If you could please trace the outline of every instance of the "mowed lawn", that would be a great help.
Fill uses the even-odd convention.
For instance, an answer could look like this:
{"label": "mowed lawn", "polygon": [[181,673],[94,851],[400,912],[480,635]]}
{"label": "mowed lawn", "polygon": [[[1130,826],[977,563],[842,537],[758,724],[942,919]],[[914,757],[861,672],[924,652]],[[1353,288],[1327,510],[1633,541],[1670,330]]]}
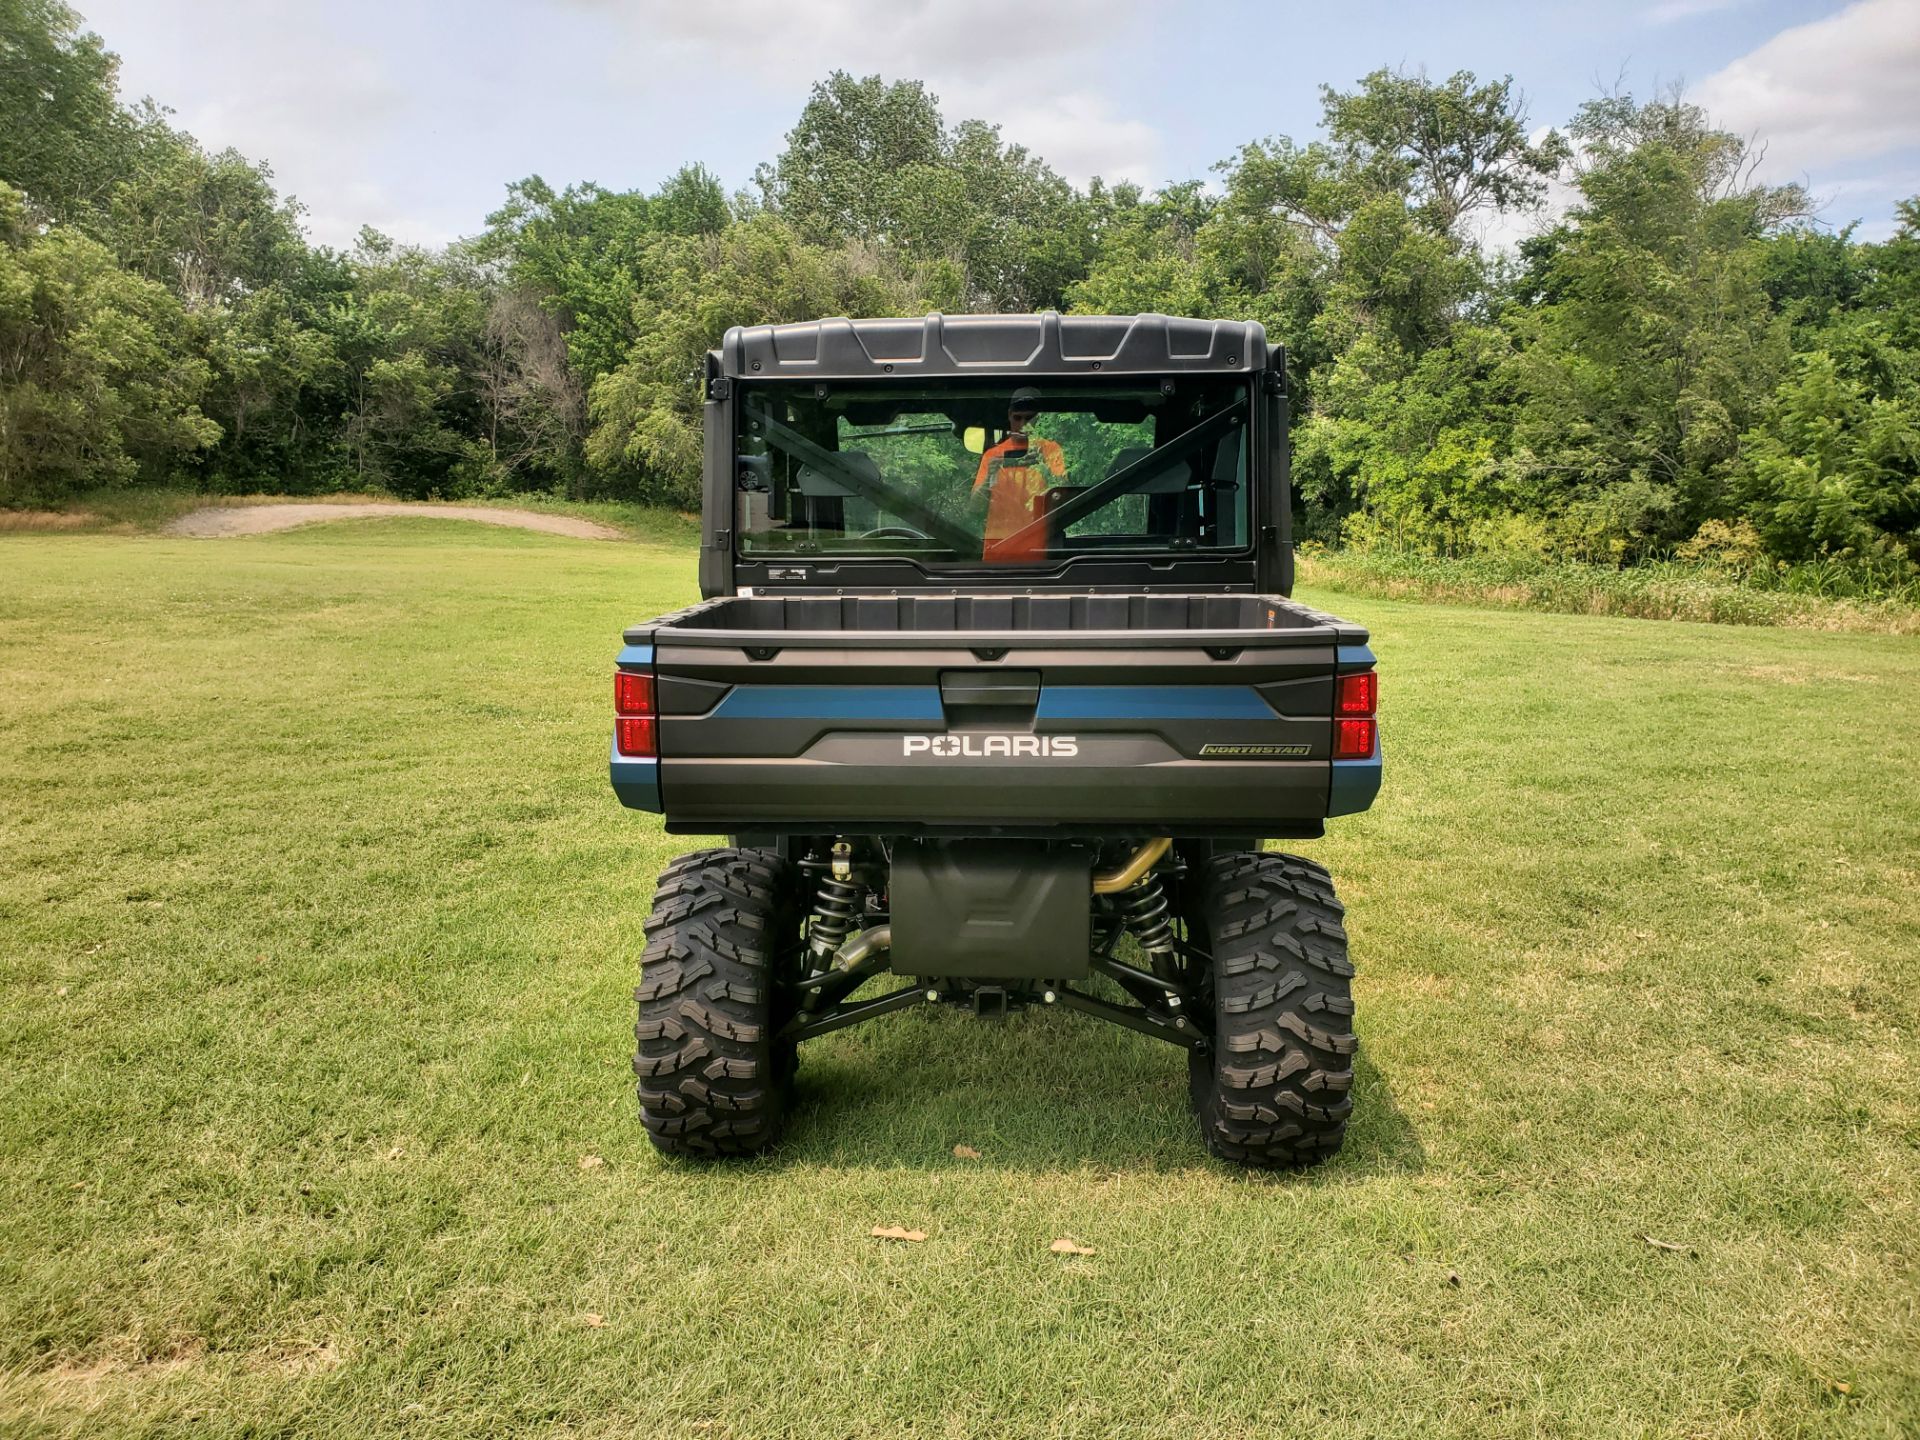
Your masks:
{"label": "mowed lawn", "polygon": [[[646,1145],[632,1102],[630,993],[655,871],[690,841],[616,806],[605,777],[611,667],[621,626],[694,598],[692,552],[414,521],[353,522],[244,541],[34,536],[0,538],[0,1434],[687,1436],[1905,1436],[1920,1428],[1920,642],[1902,639],[1484,611],[1308,596],[1370,626],[1383,669],[1388,778],[1380,806],[1305,849],[1330,865],[1348,902],[1363,1048],[1355,1125],[1338,1161],[1302,1176],[1243,1175],[1203,1158],[1186,1110],[1184,1059],[1171,1048],[1067,1014],[894,1016],[807,1045],[797,1121],[772,1158],[712,1169],[661,1162]],[[920,1245],[871,1239],[876,1224],[926,1230]],[[1062,1235],[1097,1253],[1050,1254]]]}

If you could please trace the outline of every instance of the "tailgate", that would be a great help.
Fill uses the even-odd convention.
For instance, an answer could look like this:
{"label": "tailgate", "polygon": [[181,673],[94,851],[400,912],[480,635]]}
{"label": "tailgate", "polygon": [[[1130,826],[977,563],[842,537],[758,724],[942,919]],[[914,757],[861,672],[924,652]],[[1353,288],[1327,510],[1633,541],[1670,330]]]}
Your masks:
{"label": "tailgate", "polygon": [[1103,832],[1318,834],[1335,788],[1332,749],[1333,678],[1339,670],[1371,667],[1363,633],[1344,625],[1273,631],[1000,633],[706,632],[671,624],[629,632],[623,666],[652,668],[659,712],[658,803],[673,830],[810,829],[928,834],[944,830],[1097,828]]}

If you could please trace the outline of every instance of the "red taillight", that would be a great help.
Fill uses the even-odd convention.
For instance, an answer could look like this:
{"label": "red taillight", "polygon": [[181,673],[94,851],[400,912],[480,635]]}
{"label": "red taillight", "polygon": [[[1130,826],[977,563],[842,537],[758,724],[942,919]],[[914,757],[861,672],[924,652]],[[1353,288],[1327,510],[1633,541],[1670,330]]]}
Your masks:
{"label": "red taillight", "polygon": [[657,756],[657,720],[653,677],[647,674],[617,670],[615,680],[616,746],[622,756],[650,758]]}
{"label": "red taillight", "polygon": [[1333,758],[1337,760],[1371,759],[1376,747],[1377,731],[1375,716],[1378,700],[1378,674],[1370,670],[1336,676]]}
{"label": "red taillight", "polygon": [[624,757],[654,758],[657,754],[657,722],[653,716],[640,717],[621,717],[616,720],[617,748]]}
{"label": "red taillight", "polygon": [[627,671],[617,671],[615,679],[615,707],[618,714],[625,716],[652,716],[656,713],[653,680],[651,675]]}
{"label": "red taillight", "polygon": [[1362,719],[1340,718],[1335,721],[1334,760],[1370,759],[1375,751],[1376,721],[1371,717]]}
{"label": "red taillight", "polygon": [[1378,709],[1378,674],[1374,670],[1338,676],[1337,680],[1336,713],[1342,716],[1373,716]]}

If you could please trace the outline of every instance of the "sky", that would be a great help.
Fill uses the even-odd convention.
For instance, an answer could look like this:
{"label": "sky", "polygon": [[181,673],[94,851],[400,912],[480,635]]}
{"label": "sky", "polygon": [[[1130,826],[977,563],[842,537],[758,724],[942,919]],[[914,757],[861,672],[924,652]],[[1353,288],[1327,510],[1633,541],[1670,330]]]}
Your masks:
{"label": "sky", "polygon": [[1761,179],[1807,183],[1826,224],[1860,221],[1865,239],[1892,233],[1896,201],[1920,193],[1920,0],[1603,0],[1425,5],[1212,0],[1203,5],[1123,0],[634,0],[326,0],[71,0],[120,58],[123,96],[152,95],[205,144],[269,162],[282,189],[301,199],[313,240],[345,247],[366,223],[408,243],[436,244],[479,231],[511,181],[536,173],[553,183],[651,189],[685,162],[703,162],[734,190],[777,154],[813,83],[834,69],[926,81],[949,119],[987,119],[1079,184],[1095,174],[1154,186],[1199,177],[1254,138],[1316,133],[1321,83],[1345,87],[1377,67],[1514,76],[1535,126],[1560,125],[1603,88],[1643,96],[1677,82],[1723,126],[1764,143]]}

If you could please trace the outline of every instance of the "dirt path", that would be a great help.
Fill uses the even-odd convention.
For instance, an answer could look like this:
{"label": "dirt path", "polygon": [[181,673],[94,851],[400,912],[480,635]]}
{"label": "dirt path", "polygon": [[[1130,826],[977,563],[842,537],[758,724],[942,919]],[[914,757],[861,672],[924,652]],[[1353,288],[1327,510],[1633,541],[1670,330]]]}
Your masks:
{"label": "dirt path", "polygon": [[263,534],[326,521],[395,516],[424,516],[508,526],[582,539],[621,539],[623,534],[610,526],[574,517],[523,510],[467,505],[398,502],[330,503],[216,506],[194,511],[166,525],[163,534],[208,538]]}

